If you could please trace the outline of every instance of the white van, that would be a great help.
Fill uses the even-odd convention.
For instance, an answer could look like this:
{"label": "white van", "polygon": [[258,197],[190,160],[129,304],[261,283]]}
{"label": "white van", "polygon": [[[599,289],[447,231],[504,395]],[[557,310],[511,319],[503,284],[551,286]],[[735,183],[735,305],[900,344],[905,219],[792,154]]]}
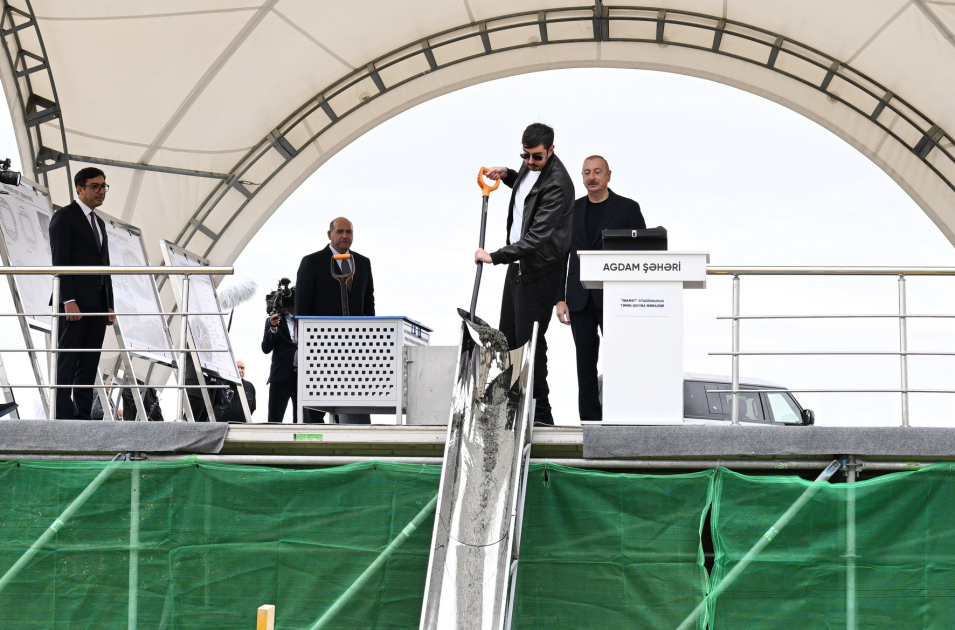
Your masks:
{"label": "white van", "polygon": [[[731,378],[726,376],[691,373],[684,373],[684,423],[698,425],[725,425],[731,423],[731,393],[714,393],[713,390],[732,390]],[[739,420],[741,424],[764,426],[809,426],[814,424],[814,412],[803,408],[790,392],[761,391],[757,392],[742,392],[739,396]],[[765,380],[741,377],[740,388],[759,390],[787,389],[781,385]],[[598,379],[602,401],[602,374]],[[585,421],[584,424],[600,424],[599,421]]]}
{"label": "white van", "polygon": [[[684,418],[688,423],[722,425],[731,422],[731,393],[707,393],[707,391],[732,389],[730,377],[685,372],[684,379]],[[790,392],[759,391],[755,392],[740,392],[739,397],[739,423],[773,426],[806,426],[814,424],[813,411],[802,407]],[[765,380],[740,377],[740,388],[757,390],[787,389],[782,386]]]}

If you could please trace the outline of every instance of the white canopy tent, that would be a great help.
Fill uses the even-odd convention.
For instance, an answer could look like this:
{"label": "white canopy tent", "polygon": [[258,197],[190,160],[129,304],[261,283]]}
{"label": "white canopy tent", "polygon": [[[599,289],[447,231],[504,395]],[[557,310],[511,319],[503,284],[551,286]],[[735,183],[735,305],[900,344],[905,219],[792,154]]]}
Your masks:
{"label": "white canopy tent", "polygon": [[140,0],[134,3],[115,0],[4,0],[1,36],[5,50],[0,72],[14,122],[25,175],[49,187],[55,204],[64,205],[72,198],[71,174],[89,164],[107,165],[111,213],[143,229],[154,263],[159,261],[158,239],[166,239],[220,264],[232,264],[256,230],[309,175],[355,138],[409,107],[468,85],[526,72],[569,67],[639,68],[681,73],[720,82],[769,98],[819,123],[850,143],[894,178],[955,244],[955,53],[955,3],[931,0],[660,0],[652,9],[605,1],[583,7],[560,0],[438,0],[327,2],[312,0]]}

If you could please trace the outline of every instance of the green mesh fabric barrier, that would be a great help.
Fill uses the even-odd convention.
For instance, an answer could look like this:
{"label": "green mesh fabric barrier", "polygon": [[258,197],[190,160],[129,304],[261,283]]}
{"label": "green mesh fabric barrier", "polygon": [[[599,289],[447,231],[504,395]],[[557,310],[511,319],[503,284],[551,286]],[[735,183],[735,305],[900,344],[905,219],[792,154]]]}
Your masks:
{"label": "green mesh fabric barrier", "polygon": [[[955,476],[949,464],[854,484],[812,484],[796,478],[747,476],[725,471],[675,475],[610,474],[541,464],[530,469],[514,627],[521,630],[675,629],[808,488],[815,493],[743,571],[689,628],[807,630],[894,628],[945,629],[955,627],[955,536],[951,515],[955,501]],[[308,629],[435,495],[441,470],[435,467],[372,463],[309,471],[185,462],[121,463],[9,584],[0,577],[0,630],[192,630],[254,629],[255,609],[264,603],[277,605],[277,630]],[[108,465],[99,462],[22,462],[0,463],[0,573],[1,577]],[[415,630],[418,624],[433,523],[429,516],[327,627],[337,629]],[[131,491],[138,476],[139,532],[136,625],[129,625]],[[701,527],[710,508],[715,555],[713,574],[708,579],[701,549]],[[855,506],[855,589],[848,576],[849,518]]]}
{"label": "green mesh fabric barrier", "polygon": [[[0,594],[0,630],[125,630],[129,628],[130,504],[132,484],[138,467],[140,518],[136,627],[145,630],[235,630],[255,627],[255,609],[262,604],[276,604],[278,630],[309,628],[435,495],[440,472],[439,468],[378,463],[308,471],[186,462],[122,463]],[[705,592],[699,530],[709,499],[714,473],[665,476],[609,474],[542,465],[531,467],[515,629],[673,628]],[[104,468],[104,463],[23,462],[0,463],[0,574],[5,573]],[[337,629],[417,629],[433,525],[430,516],[327,627]]]}
{"label": "green mesh fabric barrier", "polygon": [[[210,464],[150,462],[140,465],[140,525],[138,629],[254,629],[257,606],[276,604],[278,628],[308,628],[436,494],[440,470],[432,467],[385,464],[363,464],[323,470],[300,471]],[[1,629],[124,630],[128,628],[131,464],[122,464],[28,566],[0,593]],[[5,572],[103,468],[103,463],[66,463],[23,462],[0,464],[0,572]],[[418,627],[433,521],[430,517],[389,560],[361,592],[327,628],[401,629]]]}
{"label": "green mesh fabric barrier", "polygon": [[533,468],[529,475],[513,628],[521,630],[548,630],[675,629],[703,598],[707,585],[700,535],[710,498],[714,472],[661,476],[603,473],[550,465]]}
{"label": "green mesh fabric barrier", "polygon": [[[952,520],[955,503],[955,476],[949,463],[913,472],[895,474],[853,484],[819,482],[816,493],[714,603],[713,629],[831,630],[835,628],[949,630],[955,626],[955,527]],[[712,581],[716,585],[812,483],[790,477],[752,477],[721,470],[717,480],[713,512],[713,533],[716,561]],[[848,588],[847,549],[848,537],[847,514],[855,506],[855,589]],[[855,624],[848,619],[850,597],[855,603]]]}

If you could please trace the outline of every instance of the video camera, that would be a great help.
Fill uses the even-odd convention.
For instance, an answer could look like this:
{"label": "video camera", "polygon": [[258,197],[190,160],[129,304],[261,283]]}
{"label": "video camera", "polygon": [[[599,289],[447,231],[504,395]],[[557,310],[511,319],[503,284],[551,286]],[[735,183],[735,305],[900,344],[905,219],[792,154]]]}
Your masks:
{"label": "video camera", "polygon": [[21,176],[20,172],[10,170],[12,163],[10,157],[0,161],[0,183],[13,186],[17,186],[20,184]]}
{"label": "video camera", "polygon": [[266,296],[267,312],[269,316],[279,312],[285,312],[294,307],[295,301],[295,287],[290,287],[291,281],[287,278],[282,278],[278,284],[278,288]]}

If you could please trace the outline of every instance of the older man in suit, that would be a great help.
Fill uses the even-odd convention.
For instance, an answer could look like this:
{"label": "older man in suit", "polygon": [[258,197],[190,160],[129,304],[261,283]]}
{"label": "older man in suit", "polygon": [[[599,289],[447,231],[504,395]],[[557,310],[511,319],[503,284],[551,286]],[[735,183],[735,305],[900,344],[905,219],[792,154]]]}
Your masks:
{"label": "older man in suit", "polygon": [[[332,274],[332,265],[336,265],[336,273],[343,274],[354,271],[346,286],[349,317],[375,316],[374,283],[369,259],[351,250],[354,229],[351,221],[343,217],[338,217],[331,222],[328,233],[329,245],[319,251],[306,256],[301,261],[297,276],[295,299],[295,311],[298,316],[320,316],[331,317],[344,315],[340,282]],[[370,424],[369,414],[338,414],[338,422],[345,424]],[[303,422],[308,423],[323,422],[324,412],[306,410]],[[335,254],[351,254],[351,259],[338,260],[332,259]]]}
{"label": "older man in suit", "polygon": [[369,259],[351,250],[353,239],[353,223],[346,218],[340,216],[331,222],[328,233],[329,243],[324,249],[304,257],[300,264],[296,284],[295,307],[298,316],[343,316],[340,282],[330,273],[334,254],[351,254],[352,259],[334,261],[340,272],[345,269],[342,265],[353,265],[354,275],[348,282],[347,292],[349,317],[375,316],[374,283]]}
{"label": "older man in suit", "polygon": [[[105,182],[105,174],[100,169],[88,167],[77,172],[74,178],[77,199],[54,214],[49,227],[52,252],[52,265],[57,266],[106,266],[110,264],[108,244],[104,220],[95,214],[95,209],[103,205],[109,187]],[[107,324],[112,325],[116,318],[112,316],[90,316],[82,313],[113,313],[113,295],[110,275],[62,275],[60,279],[59,303],[54,306],[66,317],[61,317],[58,344],[59,349],[102,349]],[[57,384],[79,386],[58,389],[56,395],[56,414],[58,419],[90,419],[93,397],[93,386],[100,357],[100,352],[59,352],[56,361]]]}
{"label": "older man in suit", "polygon": [[584,288],[580,280],[580,262],[578,250],[603,250],[602,232],[606,229],[644,229],[646,225],[639,204],[635,201],[615,194],[609,187],[611,173],[607,160],[597,154],[585,159],[582,169],[583,182],[589,194],[575,201],[571,246],[563,265],[564,276],[557,299],[556,310],[559,321],[571,326],[575,343],[579,393],[578,398],[579,413],[582,420],[602,420],[602,411],[599,396],[597,365],[600,341],[598,327],[602,333],[603,311],[603,291]]}

